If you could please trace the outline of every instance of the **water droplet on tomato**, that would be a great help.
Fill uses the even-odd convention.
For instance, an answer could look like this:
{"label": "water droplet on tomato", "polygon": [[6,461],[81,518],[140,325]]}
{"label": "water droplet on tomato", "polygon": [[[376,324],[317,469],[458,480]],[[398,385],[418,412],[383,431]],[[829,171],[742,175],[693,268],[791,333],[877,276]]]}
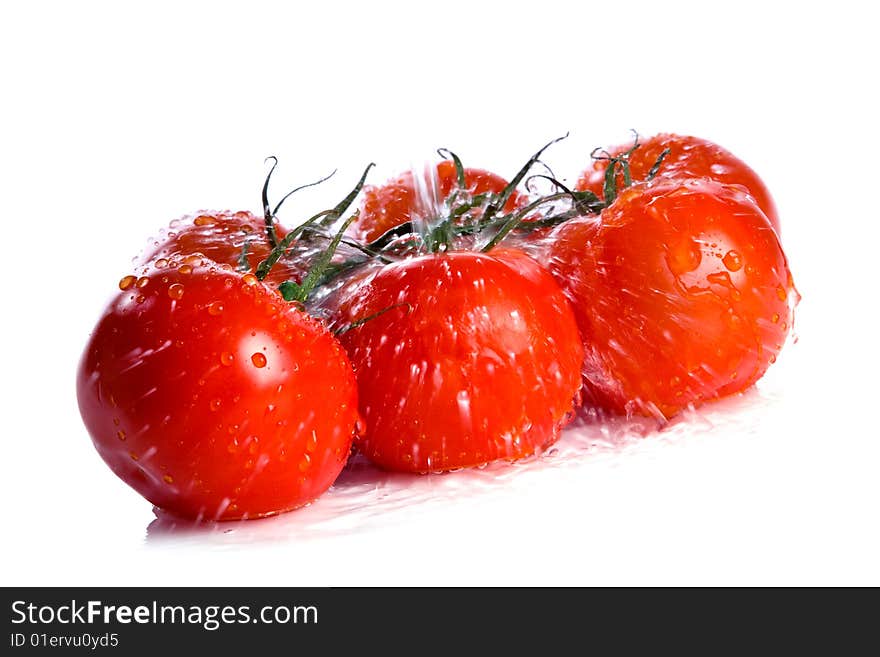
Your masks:
{"label": "water droplet on tomato", "polygon": [[258,352],[251,355],[251,360],[254,366],[258,368],[262,368],[266,366],[267,362],[267,357],[263,354]]}
{"label": "water droplet on tomato", "polygon": [[217,411],[220,407],[222,403],[221,399],[217,398],[211,400],[209,405],[211,410],[212,411]]}
{"label": "water droplet on tomato", "polygon": [[698,268],[701,262],[701,251],[698,243],[693,240],[688,239],[680,242],[670,248],[667,254],[667,262],[671,272],[676,275],[684,274],[693,271]]}
{"label": "water droplet on tomato", "polygon": [[220,356],[220,361],[222,365],[227,366],[231,366],[234,360],[233,354],[229,352],[222,352]]}
{"label": "water droplet on tomato", "polygon": [[194,219],[193,223],[197,226],[203,226],[212,225],[216,223],[217,221],[215,217],[208,215],[200,215]]}
{"label": "water droplet on tomato", "polygon": [[184,286],[179,283],[175,283],[170,285],[167,292],[169,297],[174,300],[178,300],[181,299],[184,293]]}
{"label": "water droplet on tomato", "polygon": [[124,441],[126,440],[126,435],[125,431],[121,430],[120,430],[118,431],[117,432],[117,436],[119,440]]}
{"label": "water droplet on tomato", "polygon": [[185,275],[192,273],[193,269],[192,265],[187,264],[183,264],[178,268],[178,272]]}
{"label": "water droplet on tomato", "polygon": [[159,269],[165,268],[168,264],[168,260],[164,258],[160,258],[154,263],[156,268]]}
{"label": "water droplet on tomato", "polygon": [[778,299],[783,302],[787,300],[787,292],[784,286],[780,284],[776,290]]}
{"label": "water droplet on tomato", "polygon": [[253,274],[250,273],[243,275],[242,280],[246,285],[250,286],[254,285],[258,283],[258,278]]}
{"label": "water droplet on tomato", "polygon": [[743,265],[743,260],[741,255],[736,250],[729,250],[722,259],[723,263],[728,270],[735,272],[741,269]]}
{"label": "water droplet on tomato", "polygon": [[139,288],[143,288],[149,284],[150,280],[148,277],[144,276],[144,277],[139,278],[136,283],[136,287]]}
{"label": "water droplet on tomato", "polygon": [[774,324],[778,323],[780,318],[780,317],[778,313],[774,313],[771,319]]}
{"label": "water droplet on tomato", "polygon": [[172,476],[167,474],[163,476],[163,480],[168,484],[172,484],[174,480]]}
{"label": "water droplet on tomato", "polygon": [[118,285],[119,285],[120,290],[125,290],[129,289],[133,285],[134,285],[137,279],[134,275],[127,275],[120,280]]}
{"label": "water droplet on tomato", "polygon": [[207,309],[209,314],[213,316],[219,315],[223,312],[224,308],[223,303],[218,301],[210,304]]}

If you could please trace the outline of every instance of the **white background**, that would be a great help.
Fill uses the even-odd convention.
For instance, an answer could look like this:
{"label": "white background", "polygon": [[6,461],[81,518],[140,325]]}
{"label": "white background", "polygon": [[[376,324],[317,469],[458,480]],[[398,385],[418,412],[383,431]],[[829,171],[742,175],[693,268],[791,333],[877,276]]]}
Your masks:
{"label": "white background", "polygon": [[[866,3],[714,3],[446,2],[155,3],[5,3],[0,11],[0,211],[3,217],[0,403],[2,407],[0,585],[94,584],[210,585],[513,584],[880,584],[877,402],[878,202],[876,69],[880,56]],[[555,135],[572,134],[546,156],[560,177],[574,177],[593,146],[625,141],[629,129],[693,133],[721,143],[758,169],[779,202],[786,250],[804,300],[797,312],[798,344],[791,344],[757,391],[618,450],[586,449],[572,431],[549,462],[409,484],[394,478],[355,477],[313,507],[277,520],[185,534],[146,528],[155,518],[150,505],[114,478],[93,450],[75,407],[75,364],[99,311],[147,237],[174,217],[203,208],[258,209],[265,155],[279,155],[275,194],[338,167],[340,174],[321,191],[304,193],[295,208],[313,209],[346,189],[372,159],[376,183],[447,145],[473,164],[510,176],[526,156]]]}

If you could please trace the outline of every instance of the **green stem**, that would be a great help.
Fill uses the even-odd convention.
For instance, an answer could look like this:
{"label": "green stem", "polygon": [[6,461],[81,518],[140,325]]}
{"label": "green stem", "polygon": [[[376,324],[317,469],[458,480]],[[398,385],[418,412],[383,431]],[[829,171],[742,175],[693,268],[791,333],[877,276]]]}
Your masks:
{"label": "green stem", "polygon": [[530,158],[504,189],[496,200],[489,204],[483,216],[485,220],[489,221],[504,207],[514,192],[516,188],[531,168],[540,158],[544,151],[552,145],[568,137],[568,132],[563,136],[555,139],[547,143]]}
{"label": "green stem", "polygon": [[267,239],[271,247],[274,248],[278,245],[276,230],[274,224],[274,215],[271,211],[268,200],[268,186],[273,173],[278,163],[277,157],[270,155],[265,161],[272,160],[273,163],[266,177],[262,188],[262,192],[261,196],[264,213],[264,220],[266,229]]}
{"label": "green stem", "polygon": [[371,162],[365,169],[359,181],[346,197],[332,209],[323,211],[315,215],[299,226],[288,233],[285,238],[276,244],[266,259],[259,263],[255,274],[259,280],[264,280],[271,269],[283,255],[287,249],[305,230],[314,225],[329,227],[346,211],[363,187],[367,174],[375,164]]}
{"label": "green stem", "polygon": [[285,195],[278,203],[275,207],[273,212],[273,216],[277,214],[284,202],[295,193],[303,189],[319,185],[333,177],[336,174],[337,170],[335,170],[319,180],[296,187]]}
{"label": "green stem", "polygon": [[321,253],[311,266],[305,278],[298,284],[293,281],[286,281],[278,286],[283,298],[288,301],[297,301],[303,304],[321,279],[342,239],[345,232],[358,216],[355,212],[344,222],[326,249]]}

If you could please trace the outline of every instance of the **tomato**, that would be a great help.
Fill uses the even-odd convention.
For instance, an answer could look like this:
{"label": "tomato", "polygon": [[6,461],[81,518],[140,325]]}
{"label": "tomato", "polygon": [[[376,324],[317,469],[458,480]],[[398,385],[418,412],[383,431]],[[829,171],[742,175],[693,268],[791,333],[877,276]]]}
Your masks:
{"label": "tomato", "polygon": [[532,455],[553,443],[574,409],[579,387],[583,351],[571,308],[551,276],[534,261],[518,251],[498,251],[490,253],[458,252],[422,255],[382,267],[369,278],[342,290],[333,322],[354,364],[366,428],[356,445],[370,459],[386,469],[416,472],[436,472],[478,465],[499,459],[516,459]]}
{"label": "tomato", "polygon": [[[633,181],[644,181],[663,151],[668,149],[669,153],[664,158],[657,172],[657,176],[684,178],[708,177],[723,183],[742,185],[751,194],[778,234],[780,225],[776,207],[768,189],[757,173],[727,150],[709,141],[695,137],[663,133],[641,142],[629,158]],[[591,191],[602,198],[605,173],[608,165],[608,159],[598,159],[593,161],[592,167],[583,173],[576,186],[577,191]],[[620,145],[607,150],[612,156],[619,156],[630,149],[633,145]],[[622,173],[618,172],[618,188],[623,186]]]}
{"label": "tomato", "polygon": [[[198,253],[216,263],[230,267],[243,273],[254,272],[258,264],[267,257],[272,249],[267,237],[264,219],[246,211],[233,212],[227,211],[206,211],[172,221],[162,240],[154,241],[142,259],[143,263],[158,259],[175,262],[184,256]],[[300,281],[305,273],[300,261],[283,258],[270,271],[265,282],[274,288],[286,280]],[[287,231],[276,223],[275,230],[278,240],[283,239]]]}
{"label": "tomato", "polygon": [[99,454],[119,477],[156,506],[189,518],[226,520],[267,516],[305,505],[328,488],[346,463],[358,417],[356,384],[349,360],[336,339],[317,321],[281,298],[251,274],[243,275],[223,269],[200,256],[188,256],[173,268],[162,259],[121,280],[119,294],[112,300],[89,339],[76,376],[80,412]]}
{"label": "tomato", "polygon": [[[359,219],[355,225],[355,233],[362,240],[370,242],[378,238],[387,231],[412,219],[413,214],[420,205],[412,172],[408,171],[381,187],[369,186],[365,188]],[[476,168],[464,168],[465,185],[467,194],[471,196],[490,193],[499,194],[506,188],[507,181],[493,173]],[[436,166],[438,192],[441,200],[446,200],[457,187],[457,177],[455,165],[452,160],[444,160]],[[517,193],[513,193],[502,210],[509,212],[524,204],[525,197]]]}
{"label": "tomato", "polygon": [[765,214],[742,188],[707,179],[679,180],[660,177],[651,183],[636,185],[624,191],[599,217],[575,219],[556,228],[550,252],[550,269],[572,303],[586,349],[585,385],[593,400],[609,410],[668,418],[691,404],[743,390],[759,379],[777,356],[791,328],[796,291],[780,242]]}

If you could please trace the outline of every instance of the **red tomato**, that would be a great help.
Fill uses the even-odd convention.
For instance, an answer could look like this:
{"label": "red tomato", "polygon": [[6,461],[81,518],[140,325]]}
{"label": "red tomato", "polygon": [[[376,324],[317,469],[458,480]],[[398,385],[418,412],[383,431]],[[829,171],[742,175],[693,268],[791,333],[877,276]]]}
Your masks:
{"label": "red tomato", "polygon": [[[778,233],[780,225],[775,204],[769,191],[758,175],[742,161],[720,146],[709,141],[695,137],[664,133],[652,137],[640,143],[629,159],[633,181],[643,181],[663,151],[669,149],[657,172],[657,176],[684,178],[708,177],[723,183],[742,185],[751,194]],[[608,159],[593,160],[592,167],[583,173],[576,186],[577,191],[591,191],[601,198],[603,194],[604,177],[608,164]],[[607,151],[617,157],[632,148],[632,144],[616,146]],[[618,172],[618,189],[622,188],[623,182],[622,173]]]}
{"label": "red tomato", "polygon": [[[405,172],[397,178],[380,187],[369,186],[364,189],[364,197],[359,218],[355,226],[357,237],[370,243],[392,228],[411,220],[413,212],[418,208],[418,199],[412,172]],[[464,168],[465,181],[468,194],[473,195],[502,192],[507,185],[507,181],[493,173],[479,169]],[[453,160],[444,160],[437,165],[438,189],[441,199],[446,200],[457,186],[457,179],[455,166]],[[513,193],[503,209],[506,213],[523,205],[526,199],[521,194]]]}
{"label": "red tomato", "polygon": [[[264,219],[249,212],[214,211],[195,214],[172,221],[163,240],[154,242],[141,261],[146,262],[163,258],[167,261],[176,261],[187,255],[199,254],[218,264],[228,266],[243,273],[255,271],[260,262],[268,256],[272,249],[267,237]],[[270,271],[265,281],[273,289],[286,280],[300,281],[304,274],[302,264],[283,257]],[[279,225],[275,224],[277,239],[282,240],[287,231]]]}
{"label": "red tomato", "polygon": [[614,411],[670,417],[691,404],[740,391],[757,381],[775,359],[791,328],[796,293],[783,250],[766,216],[743,189],[707,179],[681,180],[663,178],[627,189],[598,218],[582,218],[563,224],[555,232],[550,255],[551,271],[573,305],[586,349],[585,385],[597,402]]}
{"label": "red tomato", "polygon": [[317,321],[281,299],[250,274],[243,276],[192,258],[175,268],[149,265],[137,276],[126,276],[120,283],[121,291],[109,305],[90,338],[77,373],[77,391],[81,415],[99,453],[116,474],[156,506],[186,517],[222,520],[262,517],[299,507],[314,499],[330,486],[346,462],[358,416],[356,385],[350,364],[338,341]]}
{"label": "red tomato", "polygon": [[380,466],[393,470],[433,472],[478,465],[499,459],[515,459],[532,455],[553,443],[573,411],[580,383],[583,352],[570,306],[550,275],[530,258],[514,250],[489,253],[459,252],[419,256],[380,268],[371,279],[343,290],[334,321],[355,368],[366,429],[358,444],[365,455]]}

